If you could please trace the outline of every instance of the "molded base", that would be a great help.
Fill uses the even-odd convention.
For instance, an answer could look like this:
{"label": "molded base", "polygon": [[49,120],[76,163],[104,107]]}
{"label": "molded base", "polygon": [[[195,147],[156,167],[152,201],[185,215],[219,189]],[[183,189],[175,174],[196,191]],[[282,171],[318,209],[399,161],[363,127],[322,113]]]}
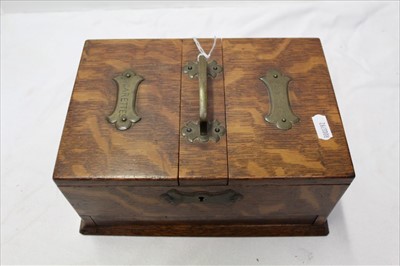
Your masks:
{"label": "molded base", "polygon": [[232,237],[243,237],[250,236],[254,237],[261,236],[326,236],[329,232],[327,221],[321,224],[316,225],[298,224],[217,224],[142,224],[120,225],[99,226],[87,223],[82,219],[80,230],[80,233],[87,235],[114,235],[137,236],[193,236]]}

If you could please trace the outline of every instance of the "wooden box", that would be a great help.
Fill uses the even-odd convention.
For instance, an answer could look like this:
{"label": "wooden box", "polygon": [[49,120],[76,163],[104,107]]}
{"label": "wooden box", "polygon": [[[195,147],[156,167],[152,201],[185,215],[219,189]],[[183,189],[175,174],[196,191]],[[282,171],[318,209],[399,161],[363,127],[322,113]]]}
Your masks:
{"label": "wooden box", "polygon": [[[297,39],[218,39],[208,64],[201,56],[197,62],[199,52],[192,39],[136,40],[88,40],[85,44],[63,132],[53,178],[58,187],[82,218],[80,232],[84,234],[115,235],[214,236],[299,236],[328,234],[327,217],[350,184],[355,176],[340,116],[320,40],[315,38]],[[208,142],[194,141],[189,135],[198,133],[210,135]],[[213,39],[201,39],[201,43],[205,50],[211,49]],[[316,129],[323,124],[322,135],[318,135]],[[312,120],[315,115],[327,121]],[[188,129],[191,120],[195,128]],[[204,110],[208,122],[204,123]]]}

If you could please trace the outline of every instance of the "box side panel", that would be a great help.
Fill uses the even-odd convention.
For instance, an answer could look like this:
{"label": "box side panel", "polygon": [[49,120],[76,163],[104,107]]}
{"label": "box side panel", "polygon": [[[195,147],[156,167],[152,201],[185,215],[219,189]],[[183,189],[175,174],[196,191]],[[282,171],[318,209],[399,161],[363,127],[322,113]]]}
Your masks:
{"label": "box side panel", "polygon": [[[137,184],[149,184],[154,180],[161,181],[164,185],[168,183],[176,185],[178,173],[179,117],[180,96],[181,62],[180,58],[182,45],[182,40],[89,40],[85,45],[71,100],[54,173],[55,182],[91,180],[135,180]],[[107,117],[112,114],[117,103],[125,104],[127,99],[124,95],[125,90],[117,97],[119,92],[116,77],[124,74],[128,69],[145,79],[139,83],[136,100],[136,111],[142,119],[124,131],[117,130],[116,126],[107,121]],[[118,119],[122,119],[123,112],[118,112]],[[137,76],[131,75],[131,79]],[[127,106],[128,110],[133,107]]]}
{"label": "box side panel", "polygon": [[268,224],[313,224],[320,215],[319,222],[324,221],[349,185],[294,185],[290,186],[280,185],[264,185],[262,186],[231,186],[223,187],[219,186],[207,187],[172,187],[168,188],[154,187],[111,186],[107,187],[76,187],[60,186],[61,190],[72,205],[82,217],[90,217],[98,225],[110,225],[136,223],[185,223],[246,222]]}
{"label": "box side panel", "polygon": [[[227,141],[229,164],[229,184],[236,184],[244,179],[251,180],[275,178],[290,179],[320,179],[327,178],[350,179],[354,177],[354,172],[339,111],[336,102],[327,66],[319,39],[224,39],[223,44],[225,80],[227,131]],[[271,96],[267,86],[259,79],[265,76],[267,72],[275,69],[291,80],[288,86],[289,100],[293,113],[300,118],[299,122],[293,124],[291,129],[287,130],[278,129],[275,124],[266,122],[264,117],[272,111]],[[322,140],[318,138],[312,119],[317,113],[326,116],[333,136],[330,140]],[[284,123],[290,123],[288,118]]]}

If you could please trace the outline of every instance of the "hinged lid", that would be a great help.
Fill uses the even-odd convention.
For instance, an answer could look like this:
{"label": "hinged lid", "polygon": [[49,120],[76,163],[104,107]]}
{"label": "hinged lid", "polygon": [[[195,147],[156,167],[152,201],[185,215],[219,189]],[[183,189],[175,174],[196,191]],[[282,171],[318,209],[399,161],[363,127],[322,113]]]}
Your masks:
{"label": "hinged lid", "polygon": [[[350,183],[354,176],[354,172],[339,111],[322,48],[319,39],[228,39],[223,41],[226,110],[229,169],[229,182],[234,183],[249,180],[256,180],[264,182],[271,182],[273,178],[280,182],[305,183]],[[289,130],[282,130],[264,120],[266,114],[272,113],[270,101],[271,97],[264,82],[259,80],[271,70],[277,70],[289,79],[288,88],[289,99],[292,111],[301,120],[295,122]],[[333,137],[328,140],[319,139],[312,117],[320,113],[327,118]]]}
{"label": "hinged lid", "polygon": [[[153,186],[199,185],[255,184],[349,183],[354,176],[354,172],[332,86],[319,39],[231,39],[219,40],[209,61],[215,60],[215,65],[221,65],[224,71],[205,82],[207,109],[199,101],[202,91],[200,82],[183,73],[184,67],[197,59],[198,51],[192,40],[92,40],[86,42],[73,91],[54,173],[54,180],[60,185],[118,185]],[[213,131],[216,124],[210,123],[215,120],[224,132],[218,135],[219,142],[190,143],[182,130],[192,121],[199,119],[199,108],[201,117],[205,110]],[[199,40],[204,48],[211,48],[213,39]],[[311,118],[317,115],[322,115],[326,124],[320,124]],[[321,132],[329,137],[319,138],[315,127]]]}
{"label": "hinged lid", "polygon": [[[182,42],[178,40],[91,40],[86,42],[84,48],[65,124],[54,174],[55,181],[62,184],[70,184],[76,181],[86,181],[91,184],[117,181],[112,184],[152,185],[176,185],[178,173],[179,126]],[[144,79],[138,86],[136,101],[136,112],[142,119],[138,122],[133,124],[129,129],[120,131],[106,119],[113,113],[116,105],[118,89],[117,84],[113,79],[126,72],[130,70]]]}

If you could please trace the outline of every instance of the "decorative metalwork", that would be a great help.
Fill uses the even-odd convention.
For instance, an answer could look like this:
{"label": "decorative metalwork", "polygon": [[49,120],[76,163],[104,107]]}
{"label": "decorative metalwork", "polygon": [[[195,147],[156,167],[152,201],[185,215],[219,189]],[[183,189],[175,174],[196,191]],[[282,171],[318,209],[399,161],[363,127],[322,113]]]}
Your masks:
{"label": "decorative metalwork", "polygon": [[199,203],[204,204],[209,203],[214,204],[232,204],[244,197],[241,194],[230,189],[220,192],[216,192],[212,193],[208,192],[181,192],[175,189],[173,189],[161,195],[161,197],[171,204],[176,205],[183,203]]}
{"label": "decorative metalwork", "polygon": [[270,101],[270,109],[269,114],[265,115],[264,119],[268,122],[276,125],[276,127],[283,130],[287,130],[291,128],[294,123],[297,123],[300,119],[292,111],[289,100],[288,93],[288,84],[291,79],[283,74],[276,70],[269,70],[265,76],[260,78],[268,88],[269,95]]}
{"label": "decorative metalwork", "polygon": [[195,142],[207,142],[210,140],[215,141],[213,142],[218,142],[220,139],[225,133],[225,128],[216,120],[208,122],[207,123],[207,129],[206,134],[201,134],[200,129],[200,123],[191,121],[187,123],[186,124],[181,130],[182,135],[187,138],[188,141],[192,143]]}
{"label": "decorative metalwork", "polygon": [[208,63],[205,57],[202,54],[197,62],[190,62],[183,68],[183,72],[189,75],[190,78],[198,77],[199,81],[199,121],[196,122],[192,121],[188,122],[181,130],[182,135],[190,142],[207,142],[210,140],[217,142],[219,141],[221,136],[225,135],[225,129],[217,119],[211,122],[207,121],[207,77],[215,78],[222,70],[222,66],[218,65],[216,61]]}
{"label": "decorative metalwork", "polygon": [[114,110],[112,114],[107,117],[107,119],[110,123],[115,124],[115,127],[119,130],[126,130],[130,128],[133,123],[137,123],[141,118],[136,111],[136,97],[139,85],[144,79],[143,77],[137,74],[131,70],[126,70],[123,74],[119,75],[113,79],[116,83],[118,88],[118,93],[116,105]]}

